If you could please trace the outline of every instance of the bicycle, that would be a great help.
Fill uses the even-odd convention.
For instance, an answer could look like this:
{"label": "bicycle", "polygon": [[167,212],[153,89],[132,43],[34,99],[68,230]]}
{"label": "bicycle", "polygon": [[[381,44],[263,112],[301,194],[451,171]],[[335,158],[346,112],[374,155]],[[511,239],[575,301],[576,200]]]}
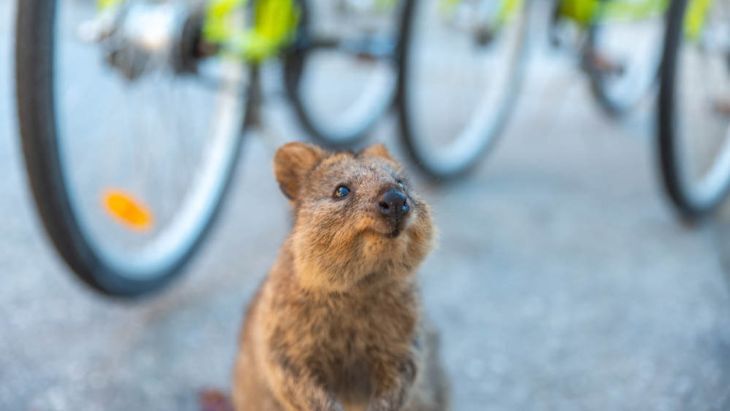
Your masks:
{"label": "bicycle", "polygon": [[[492,147],[505,128],[513,111],[524,75],[530,27],[534,25],[532,0],[505,0],[490,2],[480,1],[426,0],[407,3],[400,55],[397,106],[400,130],[407,152],[416,165],[429,177],[436,180],[446,180],[461,176],[473,169]],[[567,31],[578,36],[577,46],[583,71],[587,73],[592,92],[600,107],[610,116],[619,117],[628,113],[654,90],[657,76],[664,22],[667,6],[666,0],[556,0],[550,27],[551,37],[559,44],[560,33]],[[627,35],[632,36],[631,48],[625,42]],[[449,112],[449,122],[444,121],[444,110]],[[644,28],[649,32],[644,36],[636,36]]]}
{"label": "bicycle", "polygon": [[[31,188],[43,226],[63,260],[84,283],[106,295],[132,298],[161,289],[179,274],[209,232],[233,176],[244,132],[255,124],[260,96],[259,67],[281,56],[287,92],[301,121],[316,140],[336,146],[357,142],[391,104],[394,91],[390,77],[395,78],[393,55],[397,39],[373,28],[338,36],[318,34],[310,22],[316,10],[312,3],[298,0],[211,0],[207,1],[99,0],[25,0],[18,3],[16,38],[16,67],[18,114],[23,151]],[[316,105],[328,102],[311,98],[310,73],[321,69],[321,53],[366,67],[358,84],[366,89],[350,90],[349,99],[339,100],[337,107],[350,115],[332,116],[345,121],[335,124],[317,116]],[[330,95],[342,89],[335,84]]]}
{"label": "bicycle", "polygon": [[708,216],[721,205],[730,190],[730,3],[726,0],[673,0],[670,7],[663,54],[657,116],[657,147],[660,175],[666,194],[681,218],[690,223],[695,223]]}

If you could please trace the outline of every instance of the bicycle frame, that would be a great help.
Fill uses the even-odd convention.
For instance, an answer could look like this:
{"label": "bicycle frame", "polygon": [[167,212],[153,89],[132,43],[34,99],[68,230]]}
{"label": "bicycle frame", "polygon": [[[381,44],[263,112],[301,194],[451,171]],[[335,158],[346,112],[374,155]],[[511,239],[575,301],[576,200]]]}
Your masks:
{"label": "bicycle frame", "polygon": [[245,9],[247,0],[212,0],[207,3],[203,31],[204,39],[209,42],[223,45],[225,51],[238,55],[247,60],[261,61],[274,56],[294,38],[300,15],[300,11],[295,0],[256,0],[253,15],[253,27],[245,30],[236,29],[231,23],[234,11]]}
{"label": "bicycle frame", "polygon": [[[656,17],[665,13],[671,0],[560,0],[560,14],[584,27],[594,22],[603,20],[612,21],[636,21]],[[713,4],[713,0],[690,0],[684,23],[686,37],[691,40],[697,40],[704,26],[707,14]]]}
{"label": "bicycle frame", "polygon": [[573,21],[582,27],[586,27],[599,21],[620,22],[627,22],[638,21],[656,17],[663,15],[667,9],[669,4],[669,0],[560,0],[559,11],[561,16]]}
{"label": "bicycle frame", "polygon": [[[234,23],[237,18],[244,18],[235,14],[246,10],[248,6],[248,0],[208,0],[205,5],[202,31],[204,40],[219,47],[219,52],[241,58],[247,61],[259,62],[275,56],[283,48],[291,42],[295,35],[300,16],[300,10],[295,0],[258,0],[254,2],[252,26],[242,29]],[[100,12],[108,11],[122,6],[130,0],[97,0],[97,7]]]}
{"label": "bicycle frame", "polygon": [[[558,11],[560,16],[574,22],[579,26],[584,28],[598,21],[637,21],[662,15],[667,9],[670,0],[556,0],[559,2]],[[493,28],[498,30],[512,19],[520,11],[525,0],[502,0],[499,4],[493,23]],[[696,20],[691,27],[701,26],[704,18],[703,10],[708,8],[707,4],[713,0],[697,0],[692,3],[699,3],[702,10],[698,10],[694,15]],[[440,10],[446,13],[459,4],[462,0],[442,0]]]}
{"label": "bicycle frame", "polygon": [[[205,6],[202,32],[205,42],[219,46],[219,52],[253,62],[260,62],[275,56],[293,40],[300,17],[300,10],[295,0],[255,0],[252,27],[241,29],[234,24],[236,13],[247,8],[249,0],[208,0]],[[559,0],[558,12],[560,16],[574,22],[579,26],[584,28],[598,21],[618,21],[629,22],[652,18],[662,15],[666,10],[670,0]],[[690,0],[685,19],[685,37],[692,41],[697,40],[703,28],[707,14],[714,0]],[[502,0],[499,4],[492,28],[498,30],[510,21],[522,8],[524,0]],[[101,11],[107,11],[121,6],[131,0],[97,0],[97,8]],[[446,14],[464,0],[441,0],[440,9]],[[376,6],[380,9],[387,9],[395,4],[397,0],[376,0]]]}
{"label": "bicycle frame", "polygon": [[[489,23],[491,23],[490,28],[495,31],[498,31],[513,18],[519,13],[525,0],[504,0],[499,2],[498,8],[494,16],[494,20]],[[439,11],[444,14],[448,14],[464,0],[441,0],[439,6]]]}

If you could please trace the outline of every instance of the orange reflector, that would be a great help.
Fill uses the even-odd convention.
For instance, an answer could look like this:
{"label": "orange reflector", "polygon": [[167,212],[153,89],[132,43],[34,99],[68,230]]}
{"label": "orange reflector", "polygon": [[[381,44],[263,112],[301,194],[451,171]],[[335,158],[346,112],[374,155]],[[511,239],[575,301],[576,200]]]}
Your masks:
{"label": "orange reflector", "polygon": [[147,207],[130,195],[118,190],[111,190],[104,194],[103,202],[106,211],[119,222],[129,228],[137,230],[147,230],[151,228],[153,224],[153,216]]}

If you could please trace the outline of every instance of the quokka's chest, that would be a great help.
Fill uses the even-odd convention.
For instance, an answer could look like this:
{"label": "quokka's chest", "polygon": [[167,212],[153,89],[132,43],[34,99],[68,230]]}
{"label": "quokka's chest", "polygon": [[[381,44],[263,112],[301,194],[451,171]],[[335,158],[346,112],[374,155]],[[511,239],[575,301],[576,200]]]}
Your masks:
{"label": "quokka's chest", "polygon": [[400,346],[411,341],[414,335],[418,318],[417,311],[404,307],[393,307],[386,309],[379,307],[358,307],[349,309],[335,309],[315,310],[308,313],[310,317],[301,323],[303,327],[299,331],[305,339],[311,341],[311,349],[328,352],[330,355],[358,359],[369,352],[386,350],[390,347]]}
{"label": "quokka's chest", "polygon": [[297,307],[295,316],[289,316],[286,327],[293,338],[292,342],[303,356],[308,357],[311,364],[327,369],[341,369],[348,371],[355,368],[357,374],[371,362],[373,356],[404,351],[414,339],[419,318],[417,307],[411,299],[404,298],[388,300],[374,299],[355,301],[342,299],[315,304],[311,303]]}
{"label": "quokka's chest", "polygon": [[384,358],[393,359],[406,356],[414,339],[415,328],[398,322],[392,318],[382,318],[379,322],[364,318],[349,318],[346,322],[334,315],[329,321],[323,321],[316,326],[321,332],[312,336],[309,347],[303,347],[308,353],[307,358],[312,370],[324,380],[326,384],[346,406],[347,411],[359,409],[359,405],[366,404],[371,393],[376,363]]}
{"label": "quokka's chest", "polygon": [[386,358],[393,360],[408,356],[416,336],[419,319],[418,305],[414,295],[405,293],[399,295],[392,294],[365,299],[354,299],[343,296],[326,300],[313,301],[302,298],[295,299],[283,298],[271,305],[272,321],[265,327],[268,331],[268,346],[274,355],[294,362],[322,380],[346,406],[346,411],[357,410],[357,406],[367,402],[372,386],[374,365]]}

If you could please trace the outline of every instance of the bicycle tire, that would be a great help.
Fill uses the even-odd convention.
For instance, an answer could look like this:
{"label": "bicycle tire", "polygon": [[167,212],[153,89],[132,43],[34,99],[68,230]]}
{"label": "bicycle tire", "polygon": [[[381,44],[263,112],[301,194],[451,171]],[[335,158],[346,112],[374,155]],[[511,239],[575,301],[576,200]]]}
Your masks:
{"label": "bicycle tire", "polygon": [[723,181],[703,197],[689,187],[682,172],[682,155],[679,142],[680,137],[677,128],[677,77],[680,49],[683,43],[684,19],[688,4],[687,0],[671,0],[660,77],[660,88],[658,98],[657,123],[657,159],[660,178],[664,192],[680,218],[690,224],[698,222],[712,214],[730,193],[730,167],[726,167],[720,175]]}
{"label": "bicycle tire", "polygon": [[524,78],[526,67],[530,6],[531,0],[525,0],[519,13],[519,21],[510,23],[520,25],[517,35],[519,36],[509,72],[509,79],[505,82],[507,90],[500,102],[494,110],[498,113],[492,125],[478,132],[479,141],[476,148],[463,157],[456,160],[450,158],[446,161],[434,160],[428,156],[416,128],[417,121],[412,114],[410,93],[414,87],[411,83],[410,71],[413,64],[412,58],[413,52],[415,17],[418,13],[416,8],[424,4],[415,0],[407,0],[401,24],[400,44],[398,48],[398,62],[399,66],[398,87],[395,104],[401,141],[408,156],[424,175],[434,181],[446,181],[455,179],[471,172],[494,146],[499,137],[504,131],[514,110]]}
{"label": "bicycle tire", "polygon": [[[282,57],[283,73],[283,79],[286,95],[298,121],[308,135],[316,142],[324,146],[334,149],[347,149],[357,145],[365,139],[380,119],[392,106],[395,90],[395,86],[391,92],[386,90],[384,94],[364,116],[353,124],[338,130],[326,121],[317,118],[305,96],[303,88],[306,73],[316,51],[318,39],[312,34],[311,26],[312,12],[307,0],[299,0],[300,10],[300,20],[293,44],[285,50]],[[330,118],[335,119],[341,116],[333,112]]]}
{"label": "bicycle tire", "polygon": [[[58,114],[55,101],[54,70],[57,1],[41,0],[25,0],[17,4],[15,65],[17,109],[22,150],[29,183],[39,217],[52,245],[77,278],[97,292],[109,296],[124,298],[133,298],[159,291],[179,274],[200,246],[220,210],[224,195],[230,185],[235,169],[237,155],[232,155],[233,160],[226,166],[217,196],[209,199],[211,203],[186,247],[178,253],[179,257],[143,276],[138,275],[113,266],[100,255],[80,226],[78,215],[73,206],[63,168],[59,144]],[[235,139],[235,152],[240,150],[241,134]]]}

